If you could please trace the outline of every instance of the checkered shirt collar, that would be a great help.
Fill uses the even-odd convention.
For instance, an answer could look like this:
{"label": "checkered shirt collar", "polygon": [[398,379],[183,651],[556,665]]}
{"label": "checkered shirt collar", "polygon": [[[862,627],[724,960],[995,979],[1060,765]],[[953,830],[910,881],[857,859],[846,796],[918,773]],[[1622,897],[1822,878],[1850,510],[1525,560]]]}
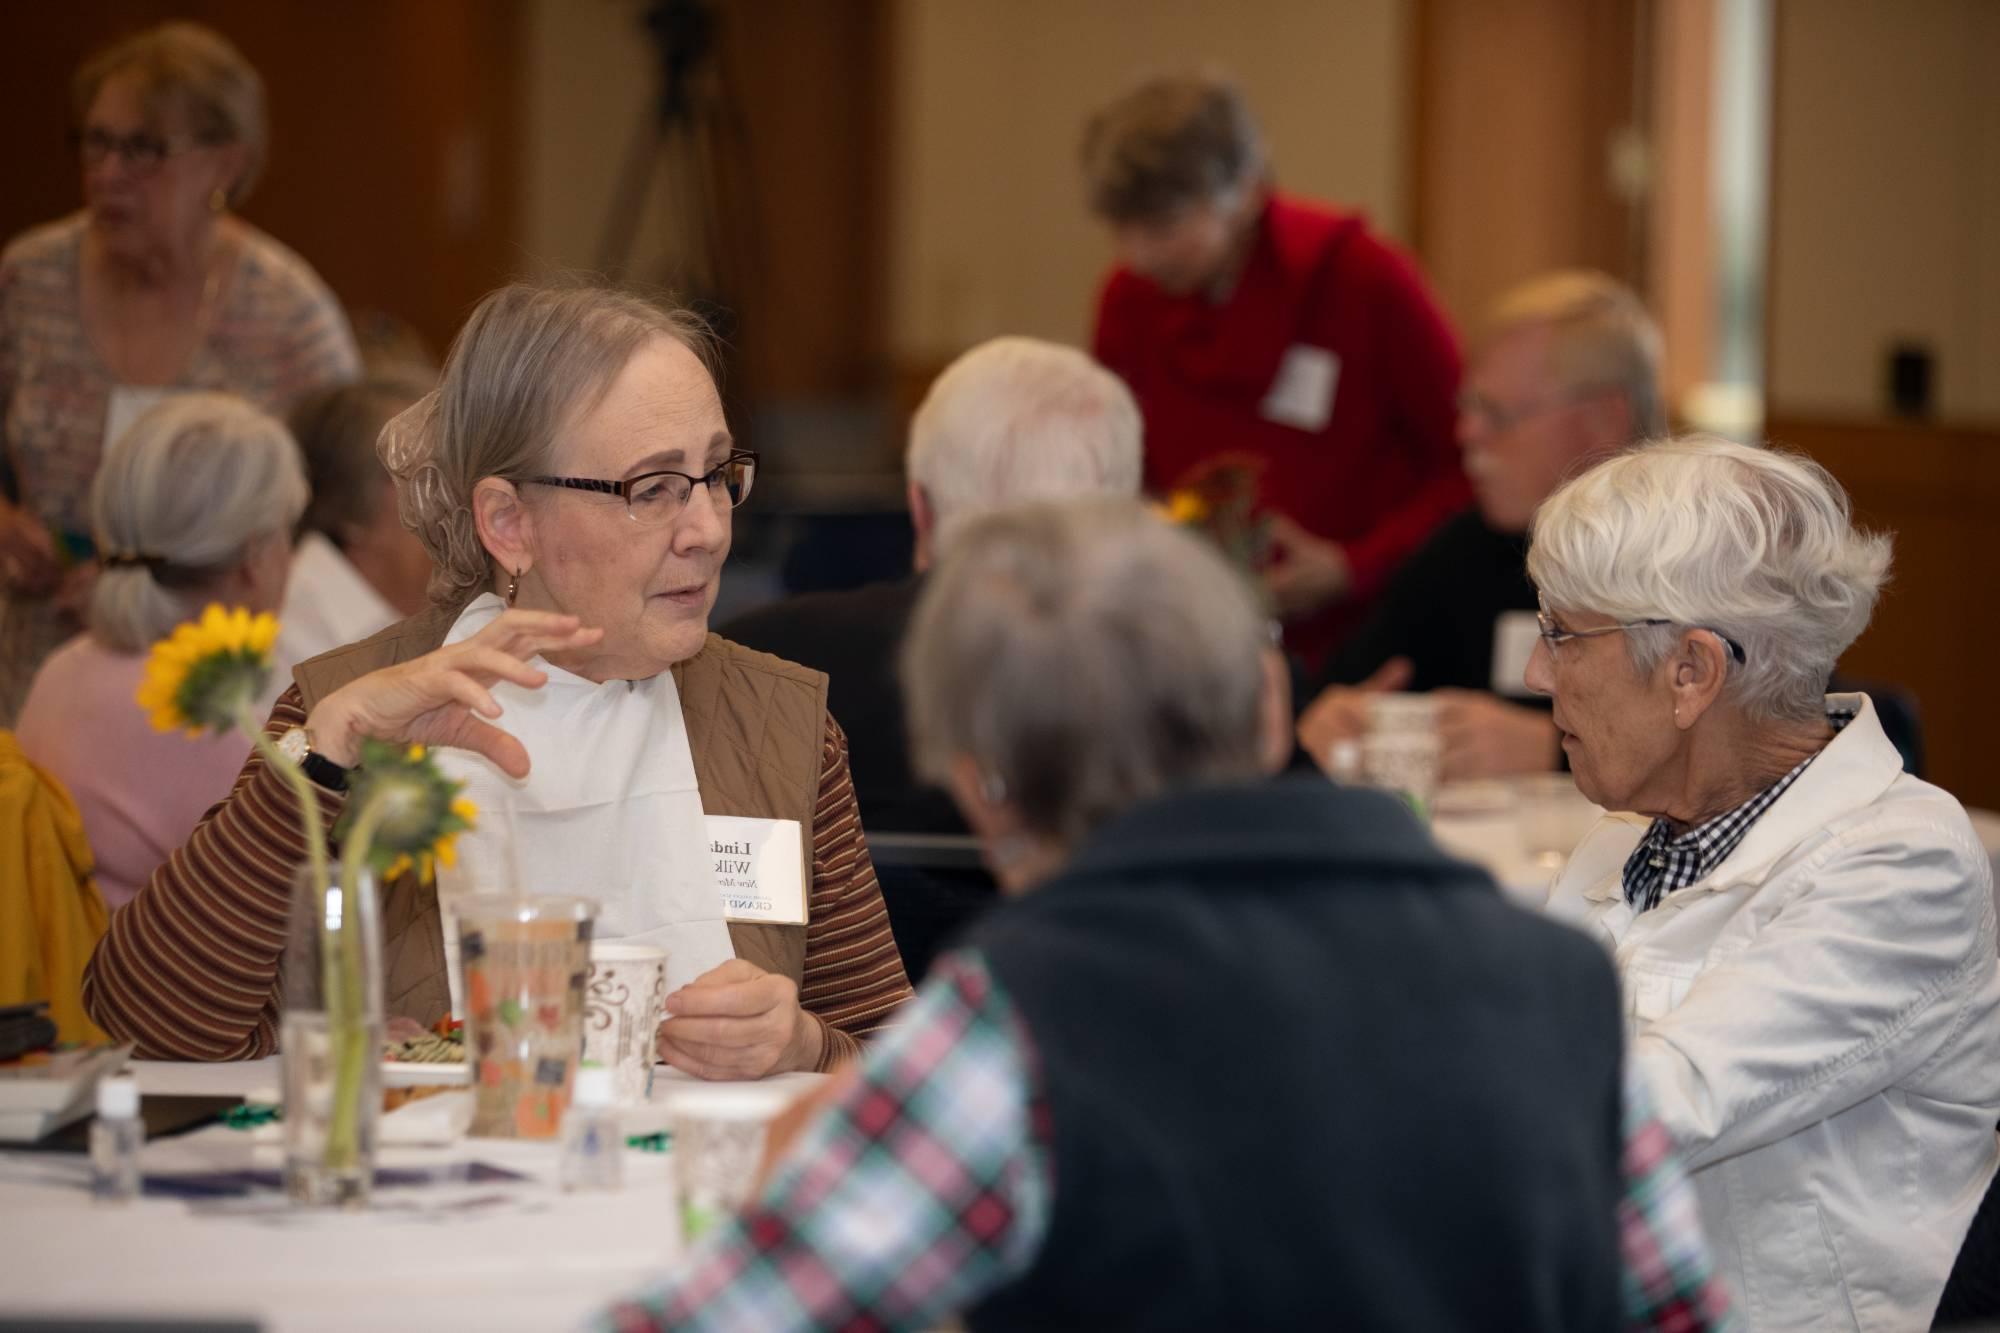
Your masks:
{"label": "checkered shirt collar", "polygon": [[[1676,836],[1668,820],[1657,817],[1625,863],[1622,874],[1623,894],[1636,913],[1657,907],[1668,894],[1694,884],[1718,868],[1741,843],[1752,826],[1776,802],[1818,756],[1816,751],[1764,790],[1738,806]],[[1838,734],[1856,714],[1851,709],[1828,713],[1828,720]]]}

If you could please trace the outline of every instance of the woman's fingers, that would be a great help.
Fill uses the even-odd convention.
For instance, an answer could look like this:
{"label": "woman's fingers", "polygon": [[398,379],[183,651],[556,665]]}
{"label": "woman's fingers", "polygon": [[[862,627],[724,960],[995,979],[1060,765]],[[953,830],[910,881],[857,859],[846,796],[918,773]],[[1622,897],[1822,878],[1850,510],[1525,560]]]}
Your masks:
{"label": "woman's fingers", "polygon": [[517,779],[526,778],[530,768],[529,756],[519,740],[507,732],[470,714],[459,713],[433,742],[439,745],[481,754],[510,777]]}
{"label": "woman's fingers", "polygon": [[461,705],[473,714],[485,718],[498,717],[503,710],[486,687],[462,671],[446,671],[433,679],[442,686],[448,699]]}
{"label": "woman's fingers", "polygon": [[538,688],[546,682],[546,673],[519,657],[496,647],[478,645],[475,640],[463,645],[448,663],[440,663],[452,672],[465,674],[485,685],[504,680],[529,689]]}
{"label": "woman's fingers", "polygon": [[531,657],[541,652],[587,646],[602,637],[602,630],[583,627],[577,616],[539,611],[509,610],[469,641],[495,647],[519,657]]}

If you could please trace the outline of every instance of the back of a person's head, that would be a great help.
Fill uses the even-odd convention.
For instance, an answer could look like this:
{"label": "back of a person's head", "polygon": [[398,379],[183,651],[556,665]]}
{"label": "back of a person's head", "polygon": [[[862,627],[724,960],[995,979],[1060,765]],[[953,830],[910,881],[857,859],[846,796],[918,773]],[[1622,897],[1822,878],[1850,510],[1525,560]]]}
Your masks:
{"label": "back of a person's head", "polygon": [[969,757],[1036,833],[1069,844],[1143,799],[1199,784],[1249,778],[1261,772],[1267,626],[1251,588],[1210,543],[1163,520],[1136,500],[1100,500],[1035,505],[987,514],[967,524],[925,586],[905,642],[901,669],[915,766],[927,779],[945,785],[957,760]]}
{"label": "back of a person's head", "polygon": [[312,497],[300,522],[302,532],[318,532],[337,546],[345,547],[353,534],[374,524],[379,507],[389,502],[390,477],[375,449],[383,426],[435,387],[435,377],[416,367],[373,375],[362,381],[320,389],[298,400],[287,421],[303,457]]}
{"label": "back of a person's head", "polygon": [[1560,270],[1541,275],[1508,290],[1494,303],[1485,320],[1484,339],[1489,342],[1514,331],[1537,328],[1549,331],[1549,372],[1558,390],[1575,394],[1602,389],[1619,391],[1629,405],[1632,424],[1630,443],[1665,436],[1668,426],[1661,382],[1661,334],[1642,301],[1628,287],[1605,274],[1590,270]]}
{"label": "back of a person's head", "polygon": [[1269,169],[1261,136],[1242,91],[1228,76],[1206,69],[1148,78],[1100,109],[1089,119],[1080,151],[1090,207],[1100,217],[1114,224],[1166,222],[1188,206],[1216,201],[1254,187]]}
{"label": "back of a person's head", "polygon": [[1035,501],[1136,495],[1141,481],[1143,423],[1136,401],[1122,381],[1077,349],[1031,338],[1005,337],[988,341],[959,357],[936,379],[912,421],[907,464],[909,476],[928,501],[941,540],[972,517],[995,508]]}
{"label": "back of a person's head", "polygon": [[88,616],[90,633],[106,646],[122,652],[141,652],[197,612],[209,586],[243,560],[254,542],[290,534],[309,498],[298,449],[283,424],[241,399],[226,394],[200,393],[172,396],[147,411],[109,447],[91,489],[94,537],[106,565],[93,590]]}

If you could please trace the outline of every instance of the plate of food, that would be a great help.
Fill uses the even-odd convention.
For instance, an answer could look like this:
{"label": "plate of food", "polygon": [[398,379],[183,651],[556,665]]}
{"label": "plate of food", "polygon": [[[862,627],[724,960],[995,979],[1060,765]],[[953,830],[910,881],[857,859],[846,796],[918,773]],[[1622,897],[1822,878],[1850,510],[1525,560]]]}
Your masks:
{"label": "plate of food", "polygon": [[453,1025],[441,1031],[433,1031],[402,1041],[392,1041],[384,1043],[381,1076],[388,1110],[418,1096],[469,1085],[470,1075],[461,1026]]}

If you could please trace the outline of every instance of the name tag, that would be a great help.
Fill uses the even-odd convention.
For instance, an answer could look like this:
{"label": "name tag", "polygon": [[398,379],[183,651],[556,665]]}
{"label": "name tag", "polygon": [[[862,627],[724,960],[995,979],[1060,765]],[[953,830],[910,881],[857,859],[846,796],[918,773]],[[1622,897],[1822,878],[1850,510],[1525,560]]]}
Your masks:
{"label": "name tag", "polygon": [[1305,344],[1288,347],[1260,410],[1266,419],[1310,432],[1322,431],[1330,421],[1339,376],[1340,360],[1331,350]]}
{"label": "name tag", "polygon": [[773,924],[803,924],[807,921],[801,826],[798,821],[712,815],[705,817],[711,856],[727,920]]}
{"label": "name tag", "polygon": [[1532,694],[1525,685],[1524,676],[1530,658],[1539,639],[1539,627],[1535,613],[1526,611],[1507,611],[1495,619],[1490,690],[1497,695],[1524,699]]}

